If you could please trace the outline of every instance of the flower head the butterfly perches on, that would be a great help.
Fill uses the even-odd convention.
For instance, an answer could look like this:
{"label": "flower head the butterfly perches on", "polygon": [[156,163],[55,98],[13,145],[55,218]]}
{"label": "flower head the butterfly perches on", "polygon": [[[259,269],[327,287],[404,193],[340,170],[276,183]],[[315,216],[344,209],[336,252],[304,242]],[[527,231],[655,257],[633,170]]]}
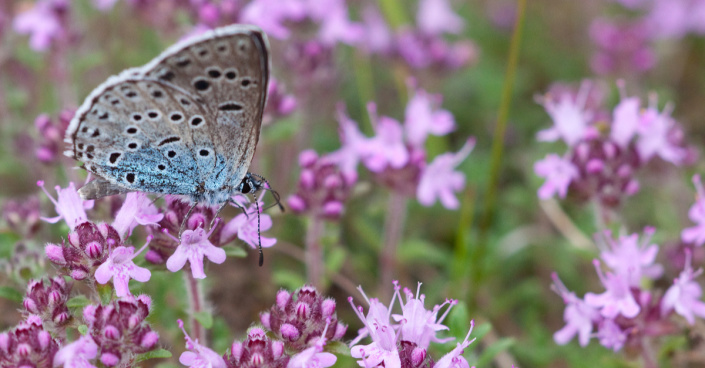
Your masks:
{"label": "flower head the butterfly perches on", "polygon": [[[65,141],[70,145],[66,155],[81,161],[84,168],[97,178],[78,190],[83,199],[95,199],[120,193],[135,192],[180,195],[189,200],[194,208],[198,203],[221,206],[217,213],[232,202],[231,197],[236,193],[255,194],[261,189],[271,190],[264,178],[248,172],[259,138],[264,108],[266,103],[271,62],[267,37],[259,28],[249,25],[234,25],[210,31],[178,43],[144,66],[130,69],[111,77],[92,92],[77,111],[66,133]],[[278,194],[272,191],[280,207]]]}

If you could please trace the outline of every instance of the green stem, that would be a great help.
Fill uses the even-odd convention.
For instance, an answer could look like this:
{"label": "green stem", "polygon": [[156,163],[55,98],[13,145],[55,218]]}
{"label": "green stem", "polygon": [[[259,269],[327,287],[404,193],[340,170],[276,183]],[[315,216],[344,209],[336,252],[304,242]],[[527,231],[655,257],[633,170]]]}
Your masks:
{"label": "green stem", "polygon": [[517,16],[511,40],[505,78],[503,86],[497,121],[495,128],[493,140],[490,175],[484,212],[479,224],[479,241],[475,254],[475,262],[473,262],[473,279],[475,286],[479,285],[482,278],[481,264],[487,249],[487,233],[492,224],[496,208],[496,200],[499,182],[499,177],[502,166],[502,159],[504,147],[504,141],[510,108],[519,56],[526,5],[526,0],[517,0]]}
{"label": "green stem", "polygon": [[378,294],[381,300],[387,300],[391,297],[392,283],[396,274],[397,266],[397,249],[402,237],[403,229],[406,217],[407,205],[407,198],[402,194],[392,190],[390,193],[387,210],[387,215],[384,226],[384,241],[380,263],[380,282],[378,288]]}
{"label": "green stem", "polygon": [[189,324],[193,338],[204,344],[206,343],[205,338],[205,328],[200,324],[196,318],[196,315],[203,310],[204,302],[203,291],[199,284],[199,281],[194,278],[190,269],[182,271],[188,296],[189,306]]}

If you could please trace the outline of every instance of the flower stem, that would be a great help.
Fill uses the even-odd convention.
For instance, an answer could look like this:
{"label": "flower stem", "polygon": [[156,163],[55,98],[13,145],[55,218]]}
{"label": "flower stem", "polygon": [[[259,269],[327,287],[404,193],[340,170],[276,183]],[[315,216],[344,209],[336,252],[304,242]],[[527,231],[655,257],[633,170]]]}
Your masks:
{"label": "flower stem", "polygon": [[380,281],[378,294],[383,300],[387,300],[391,295],[391,285],[396,274],[397,262],[397,249],[401,238],[407,211],[407,198],[402,194],[395,191],[391,191],[388,201],[387,216],[385,220],[384,231],[384,242],[380,260]]}
{"label": "flower stem", "polygon": [[204,337],[205,339],[205,328],[200,324],[196,318],[197,313],[202,312],[204,303],[204,300],[202,288],[200,288],[199,281],[194,278],[189,269],[188,271],[182,272],[188,296],[189,306],[189,322],[191,333],[194,339],[198,339],[203,344],[205,344]]}
{"label": "flower stem", "polygon": [[318,216],[313,215],[308,227],[306,237],[306,246],[305,261],[307,273],[307,282],[314,286],[319,290],[321,290],[323,280],[322,279],[323,275],[322,266],[324,262],[323,257],[323,252],[321,244],[321,239],[325,225],[323,219]]}

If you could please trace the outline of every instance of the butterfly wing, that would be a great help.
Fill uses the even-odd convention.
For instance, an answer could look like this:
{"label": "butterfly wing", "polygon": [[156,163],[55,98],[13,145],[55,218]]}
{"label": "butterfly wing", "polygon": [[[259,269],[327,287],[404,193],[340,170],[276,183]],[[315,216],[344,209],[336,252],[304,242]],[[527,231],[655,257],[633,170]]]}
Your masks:
{"label": "butterfly wing", "polygon": [[131,190],[185,195],[196,201],[219,203],[225,201],[232,190],[222,189],[237,185],[246,174],[258,140],[268,81],[269,57],[266,37],[258,28],[247,26],[232,26],[208,32],[197,38],[173,46],[142,68],[131,69],[111,78],[93,92],[79,109],[67,132],[67,141],[71,146],[67,154],[85,163],[85,168],[99,176],[104,184],[96,184],[80,193],[89,198]]}

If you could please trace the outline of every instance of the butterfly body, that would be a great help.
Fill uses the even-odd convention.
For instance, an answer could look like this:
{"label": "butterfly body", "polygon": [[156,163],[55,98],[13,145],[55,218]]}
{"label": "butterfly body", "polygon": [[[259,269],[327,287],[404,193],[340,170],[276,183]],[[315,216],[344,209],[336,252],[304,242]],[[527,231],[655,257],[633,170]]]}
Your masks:
{"label": "butterfly body", "polygon": [[235,25],[207,32],[201,36],[174,45],[143,67],[130,69],[110,78],[92,92],[78,110],[67,131],[66,140],[70,147],[66,154],[83,162],[86,169],[98,177],[78,191],[83,198],[88,199],[132,191],[183,195],[192,201],[214,205],[224,203],[241,188],[257,145],[266,98],[270,64],[268,42],[263,32],[254,26]]}

